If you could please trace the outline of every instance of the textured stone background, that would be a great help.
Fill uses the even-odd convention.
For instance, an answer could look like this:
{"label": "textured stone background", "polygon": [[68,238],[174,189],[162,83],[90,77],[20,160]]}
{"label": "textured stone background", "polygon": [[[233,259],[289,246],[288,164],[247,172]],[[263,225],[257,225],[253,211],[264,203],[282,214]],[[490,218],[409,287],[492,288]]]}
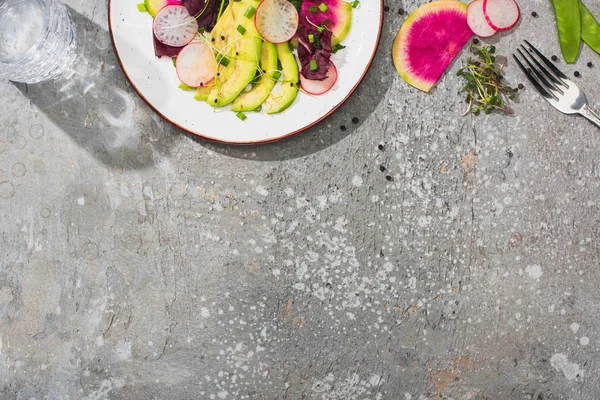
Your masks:
{"label": "textured stone background", "polygon": [[[600,132],[582,118],[559,115],[529,88],[522,92],[515,116],[460,117],[463,106],[456,64],[429,96],[410,88],[395,74],[389,54],[393,38],[404,17],[397,9],[413,10],[425,0],[390,1],[379,53],[362,86],[338,112],[315,129],[281,143],[257,147],[232,147],[211,144],[184,134],[155,116],[125,81],[114,56],[107,31],[106,0],[66,0],[76,13],[83,55],[72,81],[25,86],[0,81],[0,399],[39,399],[330,399],[595,399],[599,397]],[[510,54],[521,39],[528,38],[549,54],[559,54],[551,10],[547,2],[522,0],[523,20],[511,34],[492,39],[501,54]],[[577,66],[562,66],[570,75],[578,68],[592,105],[600,109],[600,57],[586,47]],[[514,84],[525,78],[510,61],[506,73]],[[596,15],[600,15],[600,3],[587,1]]]}

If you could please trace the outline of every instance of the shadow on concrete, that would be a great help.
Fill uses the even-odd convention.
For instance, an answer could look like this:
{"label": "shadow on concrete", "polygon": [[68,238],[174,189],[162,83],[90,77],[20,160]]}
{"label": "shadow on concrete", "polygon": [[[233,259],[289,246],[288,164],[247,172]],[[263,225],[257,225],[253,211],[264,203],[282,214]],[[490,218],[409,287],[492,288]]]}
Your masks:
{"label": "shadow on concrete", "polygon": [[[157,130],[149,115],[150,109],[140,114],[146,117],[142,123],[134,114],[137,104],[145,104],[135,102],[134,93],[118,64],[108,32],[75,10],[70,9],[77,31],[77,50],[78,58],[72,68],[62,77],[55,80],[29,85],[18,83],[13,83],[25,96],[55,124],[91,155],[107,166],[125,169],[143,169],[151,167],[154,163],[153,152],[167,154],[170,147],[160,140],[146,140],[148,131]],[[174,128],[167,133],[175,132]]]}

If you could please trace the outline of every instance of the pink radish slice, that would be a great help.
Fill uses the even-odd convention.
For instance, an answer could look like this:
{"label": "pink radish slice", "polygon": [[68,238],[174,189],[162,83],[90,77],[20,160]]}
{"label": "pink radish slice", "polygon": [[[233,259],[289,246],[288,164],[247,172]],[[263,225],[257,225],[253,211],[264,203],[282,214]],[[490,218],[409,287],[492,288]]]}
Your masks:
{"label": "pink radish slice", "polygon": [[518,23],[520,16],[520,10],[517,3],[513,0],[484,0],[483,5],[483,13],[489,25],[496,31],[504,31],[513,28]]}
{"label": "pink radish slice", "polygon": [[180,47],[184,46],[193,40],[196,36],[198,32],[198,25],[195,19],[191,17],[186,8],[180,5],[169,5],[162,8],[155,16],[153,28],[154,34],[159,41],[166,45],[174,47]]}
{"label": "pink radish slice", "polygon": [[483,10],[483,4],[484,0],[475,0],[469,5],[467,13],[467,21],[469,26],[475,35],[484,38],[490,37],[496,33],[496,30],[491,27],[487,21],[484,15]]}
{"label": "pink radish slice", "polygon": [[297,31],[299,19],[298,13],[295,7],[287,0],[263,0],[260,4],[255,14],[255,25],[258,31],[264,39],[272,43],[282,43],[291,39]]}
{"label": "pink radish slice", "polygon": [[181,82],[187,86],[195,88],[205,85],[211,81],[214,77],[217,66],[214,53],[209,46],[201,42],[193,42],[182,49],[176,60],[176,72]]}
{"label": "pink radish slice", "polygon": [[300,75],[300,85],[302,89],[307,93],[313,95],[319,95],[323,94],[327,92],[333,87],[337,80],[338,76],[337,69],[331,60],[329,69],[327,73],[328,77],[324,81],[312,80],[307,79]]}

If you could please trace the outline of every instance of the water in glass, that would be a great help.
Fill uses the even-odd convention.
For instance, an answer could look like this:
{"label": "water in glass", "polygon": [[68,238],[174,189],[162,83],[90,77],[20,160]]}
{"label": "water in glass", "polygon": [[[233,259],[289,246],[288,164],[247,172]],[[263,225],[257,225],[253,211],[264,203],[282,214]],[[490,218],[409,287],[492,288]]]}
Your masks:
{"label": "water in glass", "polygon": [[58,0],[0,0],[0,78],[27,83],[34,83],[54,78],[60,75],[71,66],[75,58],[76,43],[74,26],[66,6]]}

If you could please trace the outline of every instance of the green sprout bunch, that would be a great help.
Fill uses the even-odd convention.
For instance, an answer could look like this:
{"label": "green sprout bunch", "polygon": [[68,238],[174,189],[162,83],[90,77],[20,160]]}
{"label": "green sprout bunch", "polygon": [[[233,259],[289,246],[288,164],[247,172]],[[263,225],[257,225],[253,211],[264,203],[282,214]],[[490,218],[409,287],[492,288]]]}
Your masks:
{"label": "green sprout bunch", "polygon": [[508,100],[514,100],[519,89],[506,85],[502,71],[507,58],[502,57],[501,63],[496,63],[497,57],[494,55],[496,50],[494,45],[486,46],[479,46],[472,44],[470,49],[474,56],[468,58],[467,65],[460,69],[457,74],[465,79],[466,83],[462,91],[467,94],[466,100],[468,107],[464,114],[465,115],[470,111],[475,115],[479,115],[482,111],[486,114],[490,114],[493,110],[498,110],[512,115],[513,111],[506,106]]}

